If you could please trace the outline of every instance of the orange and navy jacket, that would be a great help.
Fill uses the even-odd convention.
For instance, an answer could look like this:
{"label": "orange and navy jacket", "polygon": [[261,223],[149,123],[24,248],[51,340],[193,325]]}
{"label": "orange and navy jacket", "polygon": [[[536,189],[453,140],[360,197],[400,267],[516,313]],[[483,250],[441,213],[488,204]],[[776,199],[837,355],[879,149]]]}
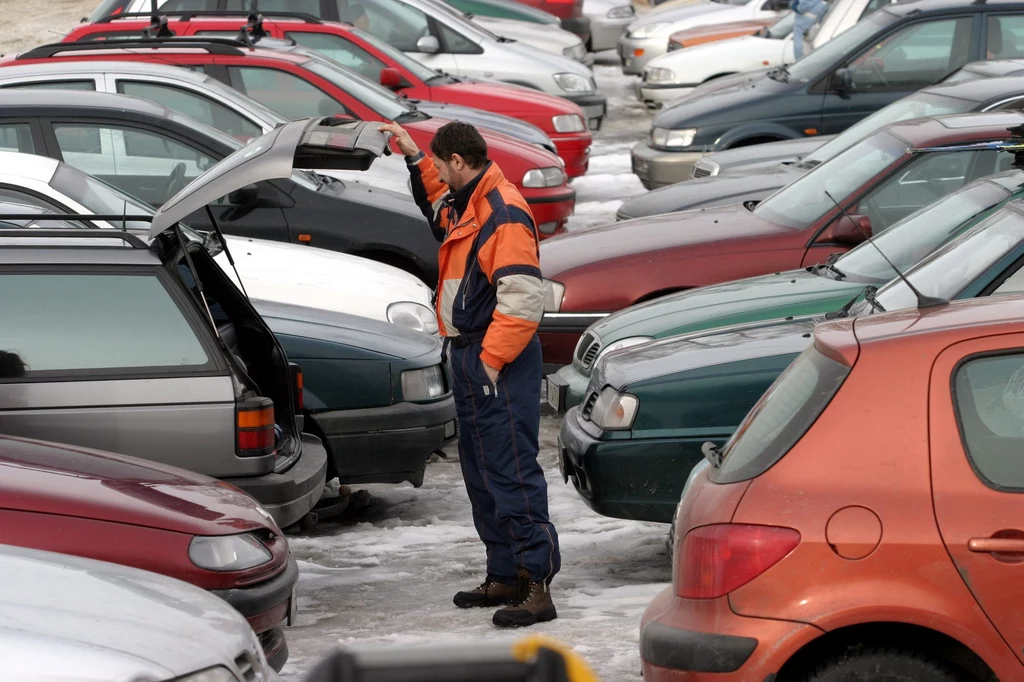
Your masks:
{"label": "orange and navy jacket", "polygon": [[420,152],[419,156],[409,158],[413,196],[441,244],[439,252],[439,277],[435,305],[441,334],[447,337],[462,337],[468,343],[482,338],[481,361],[499,370],[516,359],[535,334],[543,314],[544,298],[536,223],[524,198],[493,161],[488,163],[462,214],[457,217],[451,204],[449,187],[441,181],[431,158]]}

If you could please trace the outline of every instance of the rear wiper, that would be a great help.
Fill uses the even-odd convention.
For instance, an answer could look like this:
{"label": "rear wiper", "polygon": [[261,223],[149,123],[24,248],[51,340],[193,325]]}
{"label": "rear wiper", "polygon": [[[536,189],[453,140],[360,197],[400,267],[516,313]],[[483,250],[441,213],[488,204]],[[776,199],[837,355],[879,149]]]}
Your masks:
{"label": "rear wiper", "polygon": [[788,69],[784,66],[780,66],[768,72],[767,76],[772,79],[781,82],[788,82],[789,75]]}
{"label": "rear wiper", "polygon": [[701,449],[705,458],[714,468],[719,468],[723,459],[723,454],[720,448],[710,441],[703,442]]}
{"label": "rear wiper", "polygon": [[[874,300],[874,295],[878,288],[873,285],[867,285],[862,292],[856,295],[840,309],[837,311],[830,312],[825,315],[826,320],[838,319],[848,317],[851,309],[855,305],[862,295],[867,299]],[[876,300],[875,304],[880,306]]]}
{"label": "rear wiper", "polygon": [[834,274],[836,281],[847,278],[845,274],[835,266],[835,263],[842,254],[840,253],[832,253],[823,264],[813,266],[811,270],[812,274],[818,275],[821,270],[830,271]]}
{"label": "rear wiper", "polygon": [[873,311],[876,312],[887,312],[883,305],[879,302],[878,302],[875,296],[876,287],[867,287],[864,292],[865,300],[870,304]]}

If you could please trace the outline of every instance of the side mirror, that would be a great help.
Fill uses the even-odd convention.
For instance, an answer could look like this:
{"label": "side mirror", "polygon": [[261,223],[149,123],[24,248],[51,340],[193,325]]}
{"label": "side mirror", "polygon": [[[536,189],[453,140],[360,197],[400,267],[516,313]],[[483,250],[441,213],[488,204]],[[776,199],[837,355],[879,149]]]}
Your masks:
{"label": "side mirror", "polygon": [[838,218],[825,230],[817,241],[828,243],[833,243],[853,246],[864,242],[866,238],[872,236],[872,229],[869,217],[864,215],[850,214],[844,214]]}
{"label": "side mirror", "polygon": [[250,184],[235,190],[228,195],[228,203],[233,206],[239,206],[243,207],[252,205],[258,200],[258,186],[255,184]]}
{"label": "side mirror", "polygon": [[417,40],[416,47],[417,51],[422,53],[431,54],[437,53],[440,49],[440,44],[437,38],[431,35],[421,37]]}
{"label": "side mirror", "polygon": [[852,87],[852,72],[847,68],[840,68],[833,73],[830,80],[830,85],[835,91],[840,93],[849,91]]}
{"label": "side mirror", "polygon": [[380,75],[380,84],[385,87],[394,90],[400,89],[402,86],[402,79],[401,74],[397,69],[390,67],[386,67],[381,70]]}

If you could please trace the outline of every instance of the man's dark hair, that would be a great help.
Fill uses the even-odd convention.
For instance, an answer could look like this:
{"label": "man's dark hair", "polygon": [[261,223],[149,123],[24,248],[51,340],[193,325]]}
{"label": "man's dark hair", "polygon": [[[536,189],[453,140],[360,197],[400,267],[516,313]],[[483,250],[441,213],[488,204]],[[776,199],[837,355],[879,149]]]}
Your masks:
{"label": "man's dark hair", "polygon": [[0,351],[0,378],[16,378],[25,376],[27,365],[17,353],[6,351]]}
{"label": "man's dark hair", "polygon": [[430,147],[433,155],[447,163],[451,161],[453,154],[459,154],[471,169],[475,170],[484,166],[488,161],[488,152],[486,142],[474,126],[463,122],[452,121],[439,128],[432,139]]}

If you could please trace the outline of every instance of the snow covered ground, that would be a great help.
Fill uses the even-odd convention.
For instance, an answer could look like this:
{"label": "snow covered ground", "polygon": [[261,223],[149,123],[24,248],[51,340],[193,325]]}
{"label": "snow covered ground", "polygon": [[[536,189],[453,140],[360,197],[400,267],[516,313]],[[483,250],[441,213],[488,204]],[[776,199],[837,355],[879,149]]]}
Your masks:
{"label": "snow covered ground", "polygon": [[[283,672],[286,680],[299,680],[303,671],[333,645],[467,643],[467,639],[511,640],[525,633],[499,631],[490,624],[492,609],[459,611],[450,601],[455,591],[476,586],[483,579],[484,552],[472,524],[468,500],[454,446],[446,459],[429,464],[424,486],[367,486],[373,497],[370,507],[337,521],[325,521],[315,533],[289,539],[301,570],[298,623],[288,631],[291,659]],[[587,509],[571,485],[562,484],[556,458],[557,417],[544,416],[541,431],[541,460],[547,473],[551,516],[560,536],[563,567],[551,587],[560,618],[529,630],[551,635],[573,646],[606,682],[639,682],[638,625],[645,606],[670,580],[670,560],[665,549],[667,526],[605,518]],[[612,55],[604,54],[595,69],[600,89],[609,96],[609,118],[596,135],[589,174],[573,182],[578,194],[576,214],[569,222],[570,231],[613,221],[616,209],[625,199],[645,191],[630,170],[629,149],[649,131],[651,116],[631,93],[635,80],[623,76]]]}

